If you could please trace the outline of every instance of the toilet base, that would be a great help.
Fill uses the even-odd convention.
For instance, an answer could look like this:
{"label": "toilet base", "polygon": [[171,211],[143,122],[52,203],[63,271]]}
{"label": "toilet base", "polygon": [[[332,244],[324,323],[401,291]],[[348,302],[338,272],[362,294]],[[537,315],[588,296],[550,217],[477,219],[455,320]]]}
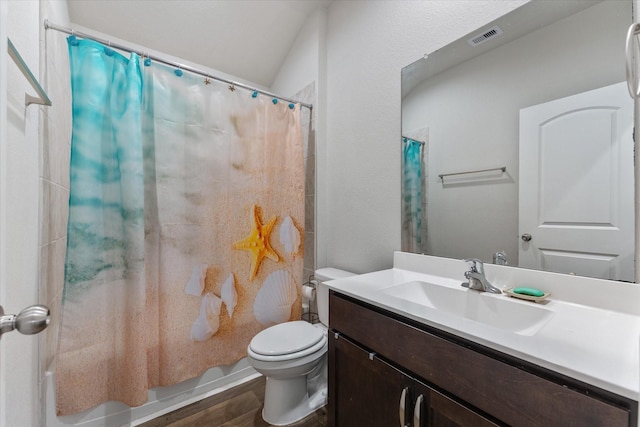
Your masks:
{"label": "toilet base", "polygon": [[262,412],[263,419],[270,424],[280,426],[285,426],[299,421],[326,404],[327,400],[327,391],[325,387],[318,390],[311,396],[308,395],[307,388],[307,378],[305,376],[281,380],[267,377],[266,382],[265,397],[264,408]]}

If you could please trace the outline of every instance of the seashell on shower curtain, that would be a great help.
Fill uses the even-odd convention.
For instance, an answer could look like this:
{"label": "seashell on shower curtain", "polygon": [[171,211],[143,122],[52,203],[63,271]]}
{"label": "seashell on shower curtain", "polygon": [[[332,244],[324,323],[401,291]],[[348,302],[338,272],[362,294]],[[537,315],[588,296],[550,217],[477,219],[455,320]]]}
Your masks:
{"label": "seashell on shower curtain", "polygon": [[[295,224],[304,224],[304,167],[299,105],[292,109],[267,97],[252,98],[250,91],[230,91],[225,84],[205,84],[202,78],[186,72],[179,78],[173,69],[156,63],[144,67],[138,56],[106,55],[103,44],[81,39],[70,46],[73,106],[70,206],[61,327],[56,364],[58,414],[65,415],[82,411],[112,399],[134,407],[146,402],[149,388],[170,385],[198,376],[213,366],[232,364],[245,356],[250,339],[265,327],[255,316],[253,306],[263,283],[275,271],[284,271],[294,285],[302,283],[302,256],[292,254],[278,238],[285,217],[290,216]],[[301,314],[299,286],[289,292],[279,321],[299,319]],[[242,242],[255,242],[256,252]]]}

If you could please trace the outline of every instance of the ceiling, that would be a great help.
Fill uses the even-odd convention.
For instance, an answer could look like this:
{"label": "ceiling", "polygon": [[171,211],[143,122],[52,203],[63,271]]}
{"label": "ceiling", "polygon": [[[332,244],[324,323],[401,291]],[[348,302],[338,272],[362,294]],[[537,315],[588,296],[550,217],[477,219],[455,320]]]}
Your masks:
{"label": "ceiling", "polygon": [[[545,26],[592,6],[602,0],[564,0],[554,2],[532,1],[504,15],[442,48],[407,66],[402,71],[402,97],[406,96],[428,78],[436,75],[452,67],[489,51]],[[480,35],[497,25],[504,32],[487,43],[476,46],[471,46],[468,40]]]}
{"label": "ceiling", "polygon": [[317,8],[329,6],[331,0],[121,0],[68,0],[69,15],[72,23],[142,46],[218,70],[244,80],[264,86],[270,87],[303,25],[307,19]]}

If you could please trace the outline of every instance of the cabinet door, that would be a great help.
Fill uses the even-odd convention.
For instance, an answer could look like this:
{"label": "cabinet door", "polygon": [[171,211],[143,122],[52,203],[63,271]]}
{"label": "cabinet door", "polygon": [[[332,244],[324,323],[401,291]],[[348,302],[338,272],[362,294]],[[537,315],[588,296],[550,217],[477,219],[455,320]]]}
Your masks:
{"label": "cabinet door", "polygon": [[479,414],[455,401],[434,390],[429,390],[428,409],[427,408],[428,422],[416,423],[415,427],[489,427],[498,425]]}
{"label": "cabinet door", "polygon": [[[375,357],[370,357],[370,353],[342,336],[337,339],[330,335],[329,402],[330,426],[343,427],[365,426],[370,427],[387,427],[404,426],[400,423],[404,418],[404,425],[409,426],[411,421],[410,415],[412,409],[411,398],[411,389],[412,379],[379,359]],[[400,401],[404,393],[406,404]]]}

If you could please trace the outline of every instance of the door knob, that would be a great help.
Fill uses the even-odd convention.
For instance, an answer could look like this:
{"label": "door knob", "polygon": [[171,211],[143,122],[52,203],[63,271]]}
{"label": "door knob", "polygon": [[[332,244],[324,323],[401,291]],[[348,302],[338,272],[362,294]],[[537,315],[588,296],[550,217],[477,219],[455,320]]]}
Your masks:
{"label": "door knob", "polygon": [[43,305],[33,305],[24,309],[17,315],[5,315],[2,306],[0,306],[0,336],[5,333],[14,330],[18,330],[20,333],[28,335],[39,333],[47,327],[50,321],[50,312],[49,308]]}
{"label": "door knob", "polygon": [[528,233],[524,233],[521,237],[522,240],[526,242],[528,242],[532,240],[532,235]]}

